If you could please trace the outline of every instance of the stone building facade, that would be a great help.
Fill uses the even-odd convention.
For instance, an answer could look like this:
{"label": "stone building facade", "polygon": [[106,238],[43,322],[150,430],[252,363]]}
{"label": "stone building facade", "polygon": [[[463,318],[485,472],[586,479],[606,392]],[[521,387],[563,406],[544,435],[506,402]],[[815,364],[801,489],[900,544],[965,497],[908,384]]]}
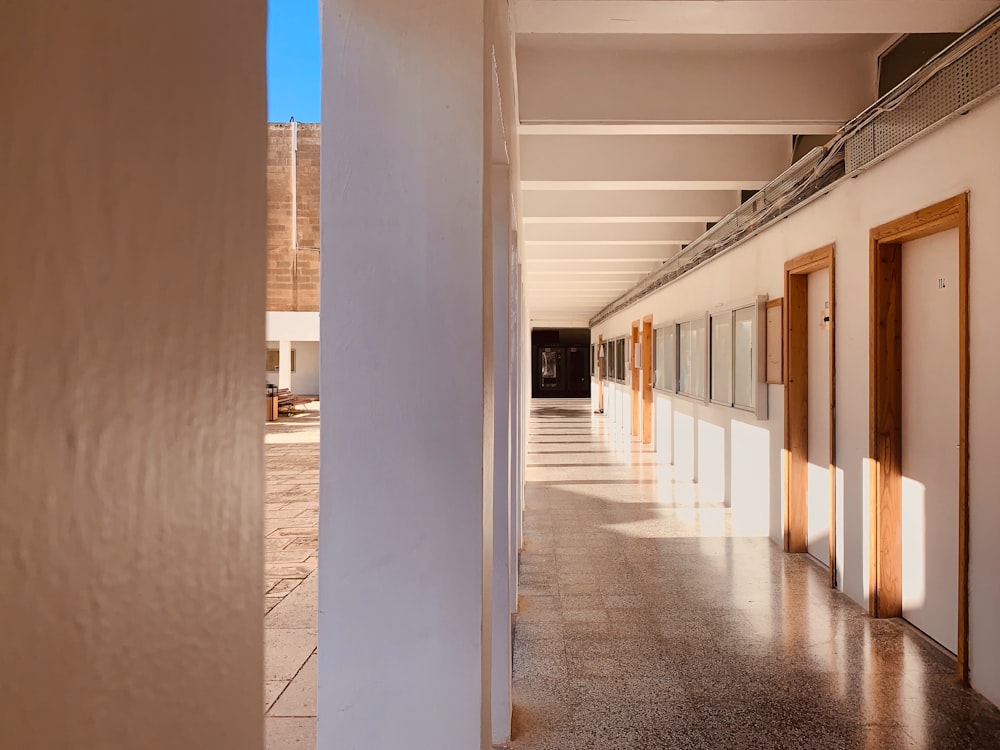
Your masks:
{"label": "stone building facade", "polygon": [[320,259],[320,125],[316,123],[268,123],[267,193],[267,311],[319,311]]}

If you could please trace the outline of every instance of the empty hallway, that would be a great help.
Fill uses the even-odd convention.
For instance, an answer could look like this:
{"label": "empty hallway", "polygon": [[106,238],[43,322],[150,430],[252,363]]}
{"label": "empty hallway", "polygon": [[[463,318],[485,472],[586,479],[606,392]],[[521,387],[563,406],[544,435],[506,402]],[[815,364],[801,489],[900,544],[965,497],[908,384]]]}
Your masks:
{"label": "empty hallway", "polygon": [[786,555],[767,538],[734,537],[727,507],[699,504],[695,484],[672,481],[670,465],[657,465],[655,454],[609,428],[606,416],[591,413],[589,400],[534,400],[528,438],[524,530],[514,654],[514,748],[526,750],[590,748],[993,748],[1000,747],[1000,712],[977,694],[954,684],[954,659],[901,620],[874,620],[849,598],[828,588],[828,571],[806,555]]}

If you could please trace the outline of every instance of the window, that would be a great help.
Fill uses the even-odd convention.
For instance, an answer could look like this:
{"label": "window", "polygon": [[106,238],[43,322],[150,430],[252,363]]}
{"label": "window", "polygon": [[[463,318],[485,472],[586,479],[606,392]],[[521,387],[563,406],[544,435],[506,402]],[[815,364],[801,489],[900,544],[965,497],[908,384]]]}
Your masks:
{"label": "window", "polygon": [[595,376],[595,354],[596,348],[593,343],[590,348],[590,370],[591,376]]}
{"label": "window", "polygon": [[683,394],[704,399],[706,391],[706,367],[707,351],[706,322],[703,317],[695,320],[683,322],[678,327],[678,338],[679,342],[678,361],[679,366],[678,379],[678,391]]}
{"label": "window", "polygon": [[755,395],[757,382],[754,351],[754,346],[756,335],[756,306],[749,306],[734,311],[734,406],[751,410],[755,409]]}
{"label": "window", "polygon": [[733,310],[711,315],[711,390],[710,395],[711,401],[729,406],[733,405]]}
{"label": "window", "polygon": [[626,370],[625,357],[625,350],[626,342],[624,338],[616,340],[616,364],[617,380],[624,383]]}
{"label": "window", "polygon": [[654,388],[670,391],[674,391],[676,387],[676,362],[675,325],[671,324],[654,330],[654,350],[653,354],[654,366]]}
{"label": "window", "polygon": [[[266,370],[268,372],[279,372],[280,353],[279,349],[271,349],[267,349]],[[290,371],[294,373],[296,370],[296,352],[293,348],[291,351],[291,366]]]}
{"label": "window", "polygon": [[711,316],[711,398],[712,402],[749,410],[755,410],[757,381],[755,355],[755,346],[757,318],[757,305],[751,305]]}

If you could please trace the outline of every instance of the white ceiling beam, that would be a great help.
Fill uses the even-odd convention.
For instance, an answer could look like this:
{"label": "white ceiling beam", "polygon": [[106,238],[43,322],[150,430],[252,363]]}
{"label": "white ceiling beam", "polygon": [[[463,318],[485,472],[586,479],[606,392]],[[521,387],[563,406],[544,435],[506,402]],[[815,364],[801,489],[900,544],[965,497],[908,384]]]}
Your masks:
{"label": "white ceiling beam", "polygon": [[783,136],[685,136],[521,136],[520,144],[522,189],[537,189],[533,186],[546,185],[550,187],[586,186],[592,189],[615,189],[615,184],[659,189],[662,184],[721,186],[720,189],[740,189],[744,186],[762,186],[782,172],[791,162],[791,139]]}
{"label": "white ceiling beam", "polygon": [[605,257],[597,259],[569,261],[537,260],[528,260],[525,264],[525,271],[530,274],[561,274],[566,273],[585,274],[624,273],[647,273],[661,265],[661,260],[622,260],[612,257]]}
{"label": "white ceiling beam", "polygon": [[717,221],[740,205],[739,191],[648,191],[644,192],[602,191],[585,192],[581,191],[558,192],[552,191],[533,191],[524,193],[521,203],[524,224],[581,222],[600,223],[653,223],[662,221],[695,222]]}
{"label": "white ceiling beam", "polygon": [[997,6],[990,0],[738,0],[515,0],[516,27],[519,33],[603,34],[835,34],[945,32],[963,31]]}
{"label": "white ceiling beam", "polygon": [[640,241],[661,243],[668,242],[690,242],[705,232],[705,225],[694,223],[607,224],[567,223],[565,224],[532,224],[524,226],[524,239],[528,242],[538,241],[543,242],[561,241],[566,242],[579,242],[583,241],[607,243],[612,242]]}
{"label": "white ceiling beam", "polygon": [[568,292],[572,290],[583,292],[587,291],[596,292],[607,290],[627,289],[633,283],[628,278],[618,281],[596,280],[590,281],[572,280],[552,281],[546,282],[536,281],[530,284],[526,283],[526,289],[530,291],[546,291],[555,292],[564,291]]}
{"label": "white ceiling beam", "polygon": [[826,135],[835,133],[847,120],[821,120],[805,121],[799,120],[777,121],[722,121],[712,122],[693,120],[689,121],[646,123],[624,122],[593,122],[589,123],[569,122],[526,122],[519,125],[519,134],[524,135],[675,135],[696,134],[719,135]]}
{"label": "white ceiling beam", "polygon": [[875,100],[874,54],[835,51],[733,52],[714,50],[708,41],[703,49],[681,54],[598,46],[594,49],[527,45],[518,51],[518,91],[521,134],[584,135],[707,133],[712,134],[831,134]]}
{"label": "white ceiling beam", "polygon": [[524,256],[527,263],[539,260],[558,262],[562,264],[584,261],[603,261],[607,260],[624,261],[663,261],[678,253],[679,244],[654,244],[650,245],[624,244],[583,245],[569,244],[526,243]]}

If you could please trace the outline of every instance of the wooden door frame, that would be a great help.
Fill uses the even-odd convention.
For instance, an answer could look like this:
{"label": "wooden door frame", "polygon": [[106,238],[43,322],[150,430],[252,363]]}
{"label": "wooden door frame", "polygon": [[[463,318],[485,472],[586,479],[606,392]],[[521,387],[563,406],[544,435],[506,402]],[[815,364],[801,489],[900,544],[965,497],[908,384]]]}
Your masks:
{"label": "wooden door frame", "polygon": [[647,315],[642,319],[641,342],[642,398],[642,444],[651,444],[653,439],[652,425],[653,415],[653,315]]}
{"label": "wooden door frame", "polygon": [[870,230],[870,491],[869,610],[872,617],[897,617],[902,615],[901,500],[902,485],[902,244],[955,228],[959,233],[959,466],[958,489],[959,511],[959,559],[957,677],[968,684],[969,568],[969,492],[968,488],[969,386],[969,280],[970,257],[968,193],[963,193]]}
{"label": "wooden door frame", "polygon": [[784,338],[783,354],[784,384],[784,425],[783,498],[784,504],[783,539],[785,552],[800,553],[808,550],[808,275],[819,270],[829,269],[829,294],[830,310],[829,333],[829,488],[830,498],[829,539],[829,581],[832,588],[837,586],[837,540],[836,531],[837,509],[836,464],[836,389],[835,344],[836,306],[835,283],[835,245],[831,244],[789,260],[784,267],[784,295],[783,316]]}
{"label": "wooden door frame", "polygon": [[640,321],[636,320],[632,322],[630,331],[628,359],[631,364],[631,376],[630,380],[631,390],[631,424],[630,435],[637,438],[640,433],[639,419],[640,411],[640,363],[635,360],[635,344],[639,342]]}
{"label": "wooden door frame", "polygon": [[598,338],[596,354],[597,356],[597,376],[598,398],[598,404],[597,413],[604,413],[603,378],[603,371],[606,365],[603,349],[604,342],[603,335],[599,335]]}

